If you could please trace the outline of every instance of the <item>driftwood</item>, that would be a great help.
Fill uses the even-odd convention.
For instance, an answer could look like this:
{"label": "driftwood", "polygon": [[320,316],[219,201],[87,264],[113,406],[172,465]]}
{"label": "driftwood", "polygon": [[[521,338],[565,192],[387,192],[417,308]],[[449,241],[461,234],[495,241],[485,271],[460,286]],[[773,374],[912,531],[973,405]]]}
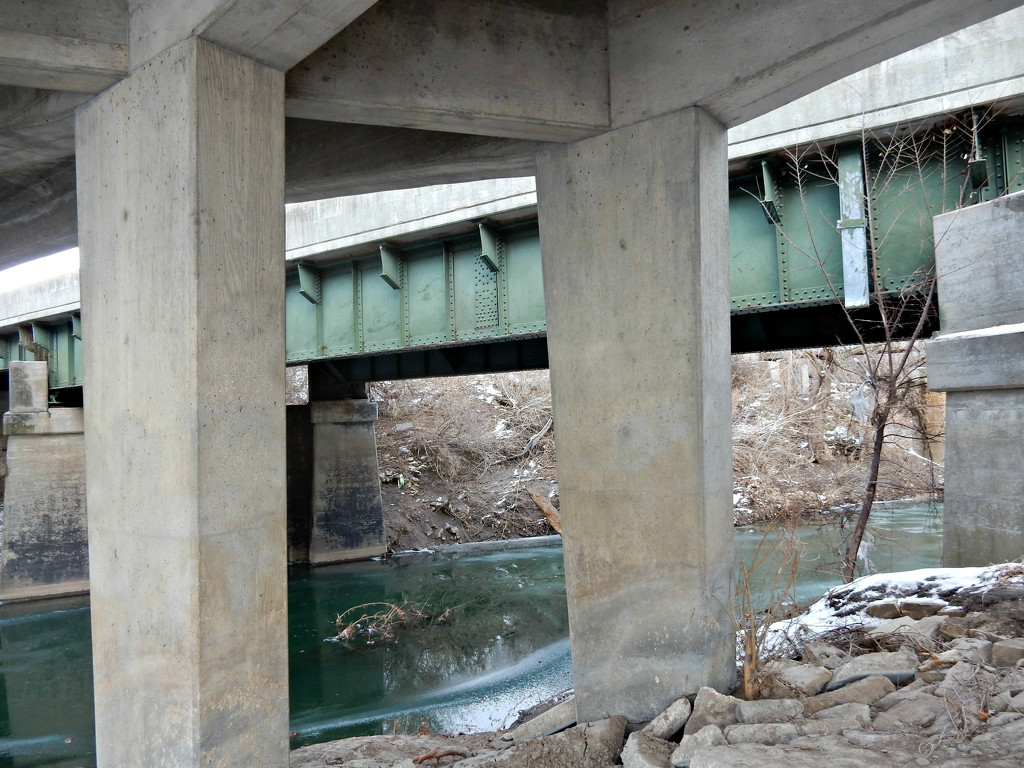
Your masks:
{"label": "driftwood", "polygon": [[413,758],[412,762],[417,765],[422,764],[430,760],[435,760],[435,765],[439,765],[441,758],[450,756],[462,758],[466,758],[472,756],[469,750],[454,746],[448,747],[437,747],[422,755]]}
{"label": "driftwood", "polygon": [[527,486],[527,493],[548,521],[552,528],[560,535],[562,534],[560,515],[558,511],[548,499],[548,498],[538,491]]}

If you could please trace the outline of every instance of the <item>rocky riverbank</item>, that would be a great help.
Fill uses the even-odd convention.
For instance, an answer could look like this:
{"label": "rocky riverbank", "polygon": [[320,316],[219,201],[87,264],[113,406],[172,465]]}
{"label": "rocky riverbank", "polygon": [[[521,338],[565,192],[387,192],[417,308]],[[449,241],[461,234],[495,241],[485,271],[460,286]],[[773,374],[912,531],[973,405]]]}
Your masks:
{"label": "rocky riverbank", "polygon": [[935,766],[939,768],[1020,768],[1024,760],[1024,568],[1019,563],[981,569],[935,569],[867,577],[831,591],[801,616],[773,625],[764,642],[757,678],[759,699],[743,700],[704,688],[694,697],[681,699],[648,724],[629,724],[620,716],[594,723],[576,724],[574,701],[567,700],[509,732],[457,736],[419,735],[365,737],[306,747],[293,751],[291,768],[395,768],[425,764],[517,768],[604,768],[620,764],[630,768],[820,768],[865,768],[877,766]]}

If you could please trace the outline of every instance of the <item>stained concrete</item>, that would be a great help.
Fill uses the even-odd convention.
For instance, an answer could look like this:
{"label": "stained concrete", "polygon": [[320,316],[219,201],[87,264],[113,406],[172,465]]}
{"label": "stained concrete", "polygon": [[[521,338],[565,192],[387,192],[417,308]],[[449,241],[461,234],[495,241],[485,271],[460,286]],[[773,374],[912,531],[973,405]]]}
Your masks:
{"label": "stained concrete", "polygon": [[1024,390],[1014,389],[993,391],[947,391],[946,418],[947,459],[945,473],[946,488],[943,537],[943,563],[956,566],[979,565],[1016,560],[1024,555],[1024,456],[1020,446],[1024,430]]}
{"label": "stained concrete", "polygon": [[90,379],[85,398],[93,654],[98,766],[281,766],[288,760],[285,427],[283,157],[283,75],[194,38],[170,49],[89,103],[77,119],[84,353]]}
{"label": "stained concrete", "polygon": [[377,404],[363,399],[311,403],[313,447],[312,522],[309,547],[309,561],[316,564],[361,559],[382,554],[384,550],[383,516],[374,427],[377,416]]}
{"label": "stained concrete", "polygon": [[82,592],[88,588],[88,550],[85,503],[85,458],[83,433],[79,432],[66,434],[19,435],[8,437],[7,456],[8,473],[4,493],[3,550],[0,565],[0,599],[7,600]]}
{"label": "stained concrete", "polygon": [[735,681],[734,634],[728,616],[732,571],[732,543],[726,153],[725,128],[698,109],[691,109],[547,152],[538,157],[538,193],[554,412],[558,431],[559,482],[574,675],[580,721],[594,720],[620,713],[632,721],[650,720],[679,697],[707,685],[726,689]]}
{"label": "stained concrete", "polygon": [[8,600],[82,592],[88,587],[88,570],[85,491],[84,422],[82,408],[48,408],[47,369],[46,361],[13,361],[11,365],[9,403],[3,418],[3,434],[6,440],[6,480],[4,487],[3,549],[0,555],[0,599]]}

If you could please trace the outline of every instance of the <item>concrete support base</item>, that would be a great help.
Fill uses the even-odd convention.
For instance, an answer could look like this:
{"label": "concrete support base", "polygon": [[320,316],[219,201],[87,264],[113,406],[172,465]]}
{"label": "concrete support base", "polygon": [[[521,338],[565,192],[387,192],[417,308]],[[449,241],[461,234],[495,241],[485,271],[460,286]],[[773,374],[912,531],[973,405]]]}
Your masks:
{"label": "concrete support base", "polygon": [[89,381],[85,397],[93,656],[98,766],[235,766],[280,768],[288,762],[287,608],[286,603],[284,277],[283,74],[204,42],[188,38],[145,64],[78,111],[76,129],[84,355]]}
{"label": "concrete support base", "polygon": [[926,344],[929,388],[946,393],[946,448],[943,560],[945,566],[973,566],[1019,559],[1024,553],[1024,453],[1020,447],[1024,421],[1024,293],[1018,276],[1024,271],[1024,192],[940,216],[934,219],[941,333]]}
{"label": "concrete support base", "polygon": [[730,620],[732,545],[726,149],[725,128],[698,109],[688,109],[538,155],[538,192],[551,376],[558,437],[559,477],[573,662],[579,719],[586,721],[622,714],[635,721],[651,718],[672,701],[707,684],[725,690],[735,681],[734,634]]}
{"label": "concrete support base", "polygon": [[382,554],[384,549],[383,516],[374,427],[377,416],[377,404],[364,400],[342,400],[330,402],[315,402],[310,406],[313,425],[313,469],[312,522],[308,560],[315,564],[362,559]]}
{"label": "concrete support base", "polygon": [[85,500],[85,465],[82,408],[47,408],[47,362],[15,362],[11,364],[12,401],[9,412],[4,415],[4,433],[7,437],[7,479],[4,496],[3,549],[0,559],[0,599],[7,600],[78,593],[88,590],[88,554]]}

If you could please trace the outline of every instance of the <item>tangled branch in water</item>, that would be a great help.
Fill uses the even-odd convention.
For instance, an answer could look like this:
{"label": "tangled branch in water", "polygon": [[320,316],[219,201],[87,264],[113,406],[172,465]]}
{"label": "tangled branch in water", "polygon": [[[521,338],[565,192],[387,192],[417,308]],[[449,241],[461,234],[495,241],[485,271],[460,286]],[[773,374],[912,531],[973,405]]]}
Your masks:
{"label": "tangled branch in water", "polygon": [[[401,606],[386,602],[372,602],[351,607],[337,616],[335,640],[354,648],[354,644],[369,645],[395,641],[398,628],[417,628],[429,625],[444,623],[450,619],[453,612],[451,606],[438,615],[429,614],[415,605],[405,604]],[[374,611],[368,610],[375,607],[380,607]]]}

